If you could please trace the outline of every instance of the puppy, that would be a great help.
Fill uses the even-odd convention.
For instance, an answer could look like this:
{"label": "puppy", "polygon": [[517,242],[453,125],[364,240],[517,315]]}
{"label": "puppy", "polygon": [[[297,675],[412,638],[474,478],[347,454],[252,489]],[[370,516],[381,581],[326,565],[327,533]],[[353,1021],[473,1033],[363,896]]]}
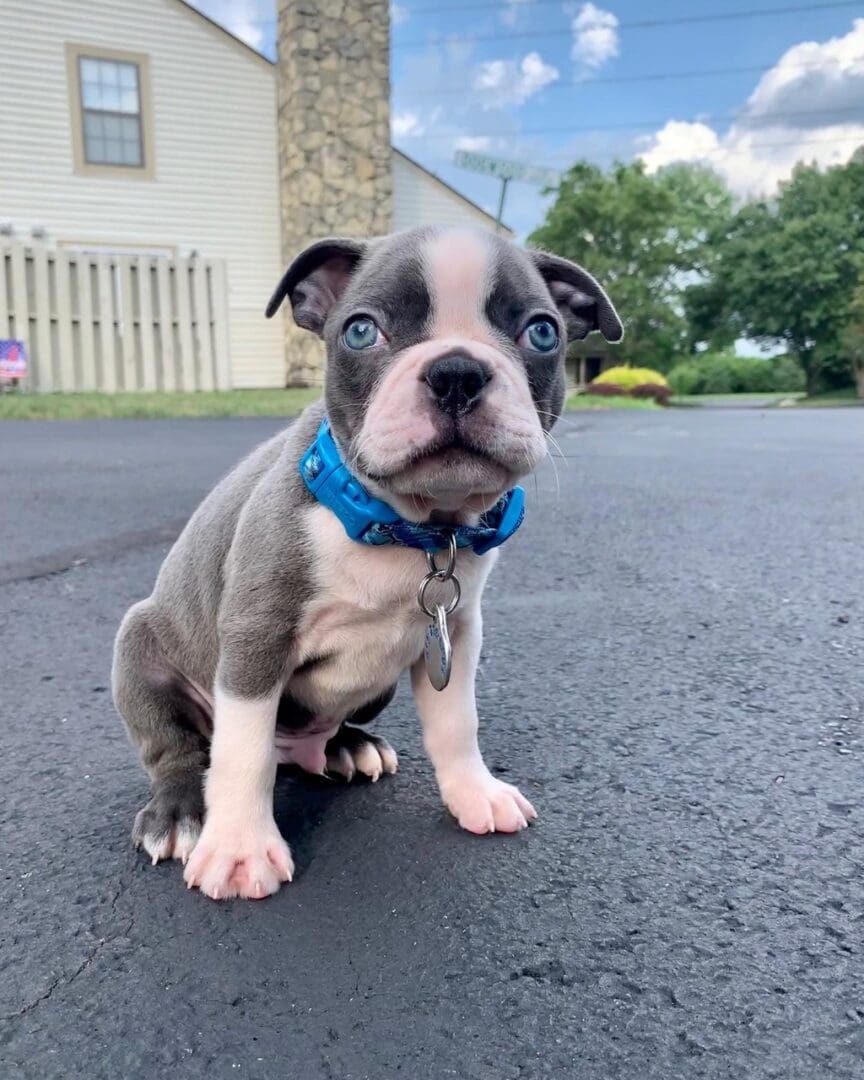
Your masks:
{"label": "puppy", "polygon": [[[517,788],[490,775],[478,746],[474,681],[481,645],[480,597],[498,551],[487,549],[518,526],[510,491],[546,454],[546,434],[563,408],[565,343],[597,329],[611,342],[622,338],[621,322],[601,286],[577,265],[549,254],[522,250],[498,236],[464,230],[422,228],[367,242],[331,238],[309,246],[289,267],[269,304],[268,317],[288,298],[296,324],[322,337],[327,348],[326,396],[283,432],[257,449],[214,489],[194,514],[161,567],[152,596],[129,609],[117,636],[112,677],[114,700],[151,780],[152,797],[136,817],[132,839],[156,861],[172,857],[185,863],[185,881],[212,898],[264,898],[293,876],[292,856],[273,819],[273,788],[278,764],[374,780],[397,769],[397,755],[384,739],[361,728],[389,703],[401,673],[409,668],[424,740],[445,805],[463,828],[476,834],[520,831],[537,813]],[[342,486],[331,499],[313,489],[326,451],[337,461]],[[388,520],[361,537],[356,532],[377,509]],[[416,597],[423,578],[428,578],[423,610]]]}

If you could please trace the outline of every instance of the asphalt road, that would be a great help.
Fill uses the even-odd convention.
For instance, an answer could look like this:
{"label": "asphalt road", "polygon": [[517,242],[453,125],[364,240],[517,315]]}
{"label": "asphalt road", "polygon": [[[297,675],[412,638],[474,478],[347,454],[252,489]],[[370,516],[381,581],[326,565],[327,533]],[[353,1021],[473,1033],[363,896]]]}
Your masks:
{"label": "asphalt road", "polygon": [[401,753],[401,773],[374,786],[344,787],[286,775],[277,787],[277,817],[299,863],[296,881],[266,902],[216,904],[185,890],[177,866],[152,867],[130,848],[128,831],[147,789],[107,691],[112,635],[127,604],[148,593],[169,535],[211,483],[245,450],[277,428],[272,420],[0,424],[0,883],[0,1074],[4,1078],[273,1077],[303,1080],[526,1080],[818,1079],[864,1077],[864,740],[864,562],[864,411],[683,411],[578,415],[560,426],[559,495],[550,470],[541,476],[524,530],[506,549],[487,598],[487,642],[478,685],[489,764],[522,787],[541,812],[537,826],[519,836],[477,838],[460,833],[440,808],[405,687],[378,724]]}

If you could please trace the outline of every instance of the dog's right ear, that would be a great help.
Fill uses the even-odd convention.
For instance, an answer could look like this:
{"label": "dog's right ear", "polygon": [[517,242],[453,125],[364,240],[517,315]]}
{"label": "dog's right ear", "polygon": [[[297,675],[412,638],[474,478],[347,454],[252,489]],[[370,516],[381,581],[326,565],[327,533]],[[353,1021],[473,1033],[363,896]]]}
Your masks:
{"label": "dog's right ear", "polygon": [[367,250],[366,242],[339,238],[329,238],[313,244],[296,257],[286,271],[268,303],[265,314],[270,319],[276,312],[287,295],[290,300],[296,324],[321,336],[329,312],[342,296],[350,279]]}

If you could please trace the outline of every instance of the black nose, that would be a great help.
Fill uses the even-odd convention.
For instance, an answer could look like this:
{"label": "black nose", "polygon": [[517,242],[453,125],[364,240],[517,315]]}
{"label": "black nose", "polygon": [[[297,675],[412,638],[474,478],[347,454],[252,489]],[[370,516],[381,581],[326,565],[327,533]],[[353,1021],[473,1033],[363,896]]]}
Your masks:
{"label": "black nose", "polygon": [[434,395],[440,409],[454,417],[468,413],[478,404],[485,385],[489,382],[490,376],[484,366],[478,361],[472,358],[460,355],[450,355],[437,360],[430,366],[425,378]]}

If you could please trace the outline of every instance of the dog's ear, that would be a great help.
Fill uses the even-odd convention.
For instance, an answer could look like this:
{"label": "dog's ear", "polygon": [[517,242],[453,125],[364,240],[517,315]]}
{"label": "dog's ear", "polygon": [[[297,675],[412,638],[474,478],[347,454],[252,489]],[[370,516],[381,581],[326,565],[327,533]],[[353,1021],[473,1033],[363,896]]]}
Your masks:
{"label": "dog's ear", "polygon": [[338,238],[329,238],[311,245],[296,257],[283,275],[266,308],[266,318],[272,318],[287,295],[290,299],[294,320],[298,326],[321,335],[329,312],[342,296],[350,279],[367,250],[367,244],[361,241]]}
{"label": "dog's ear", "polygon": [[564,318],[569,340],[580,340],[592,331],[599,330],[606,340],[611,343],[622,341],[624,334],[622,323],[607,294],[593,276],[573,262],[545,252],[533,250],[528,252],[545,281],[552,297]]}

